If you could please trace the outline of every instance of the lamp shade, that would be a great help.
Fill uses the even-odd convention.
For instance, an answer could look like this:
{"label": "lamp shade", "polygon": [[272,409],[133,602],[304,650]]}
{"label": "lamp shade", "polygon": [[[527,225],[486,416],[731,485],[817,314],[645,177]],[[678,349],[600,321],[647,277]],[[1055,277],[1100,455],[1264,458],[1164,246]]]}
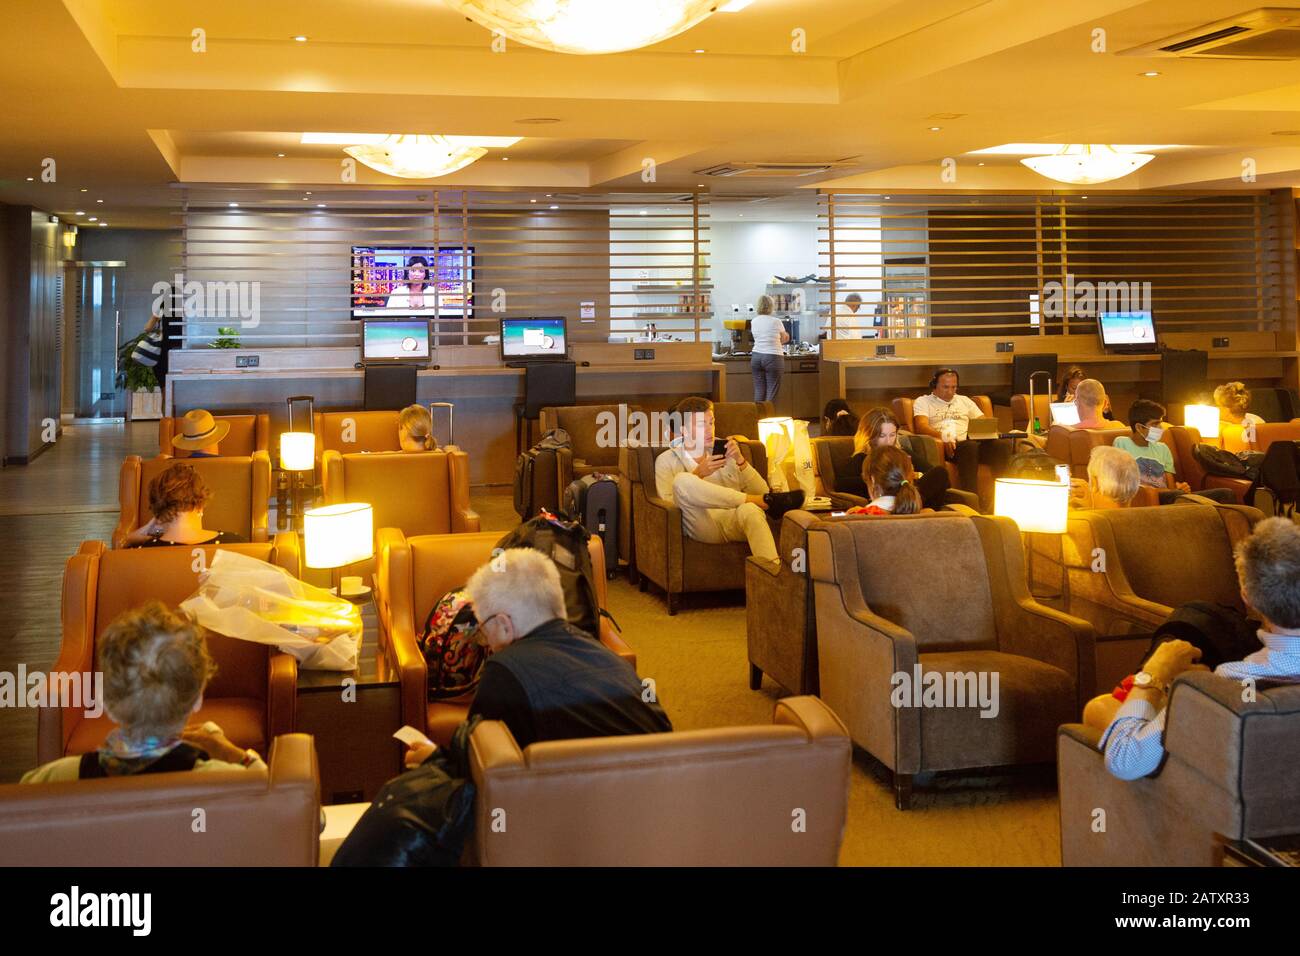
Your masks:
{"label": "lamp shade", "polygon": [[313,469],[315,454],[315,437],[313,432],[283,432],[280,437],[280,464],[282,469],[288,471],[304,471]]}
{"label": "lamp shade", "polygon": [[1061,182],[1078,185],[1090,185],[1109,181],[1127,176],[1155,158],[1152,154],[1132,153],[1121,153],[1112,146],[1103,144],[1069,144],[1056,154],[1024,158],[1021,163],[1043,176]]}
{"label": "lamp shade", "polygon": [[305,562],[307,567],[317,569],[330,569],[339,568],[369,558],[374,554],[373,511],[371,505],[362,503],[343,503],[308,510],[304,514]]}
{"label": "lamp shade", "polygon": [[1203,438],[1218,438],[1220,434],[1220,414],[1217,406],[1190,404],[1184,407],[1184,417],[1185,425],[1196,429]]}
{"label": "lamp shade", "polygon": [[789,417],[772,417],[758,420],[758,437],[765,447],[769,446],[768,438],[784,432],[787,437],[791,435],[793,424],[793,419]]}
{"label": "lamp shade", "polygon": [[995,481],[995,515],[1008,517],[1015,521],[1021,532],[1064,534],[1067,530],[1070,484],[1057,481],[1042,481],[1000,478]]}

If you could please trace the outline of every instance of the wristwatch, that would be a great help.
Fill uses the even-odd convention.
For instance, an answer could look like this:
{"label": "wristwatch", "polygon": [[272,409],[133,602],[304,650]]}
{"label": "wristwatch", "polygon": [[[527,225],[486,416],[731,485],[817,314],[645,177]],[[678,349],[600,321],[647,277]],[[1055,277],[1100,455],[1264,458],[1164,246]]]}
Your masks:
{"label": "wristwatch", "polygon": [[1155,690],[1166,691],[1166,687],[1158,683],[1152,674],[1145,671],[1141,671],[1134,676],[1133,685],[1134,689]]}

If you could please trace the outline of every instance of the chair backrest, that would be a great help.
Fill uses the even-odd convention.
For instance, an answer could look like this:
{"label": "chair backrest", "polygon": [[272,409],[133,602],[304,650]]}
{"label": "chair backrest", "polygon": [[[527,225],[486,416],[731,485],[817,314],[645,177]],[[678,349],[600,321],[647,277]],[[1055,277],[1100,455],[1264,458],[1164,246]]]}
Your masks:
{"label": "chair backrest", "polygon": [[1289,422],[1269,422],[1255,426],[1255,440],[1252,449],[1265,452],[1274,441],[1300,441],[1300,420]]}
{"label": "chair backrest", "polygon": [[[901,428],[908,431],[915,431],[915,417],[914,406],[915,398],[906,396],[900,396],[891,399],[891,406]],[[994,415],[992,400],[988,395],[967,396],[979,407],[983,415],[990,417]]]}
{"label": "chair backrest", "polygon": [[441,450],[411,453],[391,452],[368,454],[330,454],[325,461],[326,469],[324,491],[328,503],[356,502],[367,503],[373,507],[374,528],[392,527],[402,529],[407,535],[448,533],[452,531],[452,502],[459,496],[468,507],[468,455],[458,450]]}
{"label": "chair backrest", "polygon": [[525,366],[524,397],[524,417],[531,419],[538,418],[542,408],[548,406],[570,406],[576,403],[576,363],[568,361],[531,362]]}
{"label": "chair backrest", "polygon": [[840,588],[856,589],[873,612],[913,633],[918,648],[926,652],[962,649],[995,649],[998,643],[988,565],[978,530],[970,518],[947,511],[907,516],[882,516],[871,520],[818,522],[816,530],[828,532],[837,570],[853,578],[839,583]]}
{"label": "chair backrest", "polygon": [[628,477],[633,485],[642,485],[646,496],[650,498],[658,498],[658,493],[655,477],[655,462],[658,456],[665,450],[665,446],[640,446],[628,449],[629,473]]}
{"label": "chair backrest", "polygon": [[[192,458],[185,462],[196,470],[203,482],[213,494],[204,511],[204,525],[207,529],[231,532],[252,540],[254,523],[265,528],[268,508],[270,476],[269,459],[262,455],[250,457]],[[135,491],[138,523],[142,525],[152,517],[149,501],[149,484],[159,475],[176,462],[174,458],[161,456],[139,462],[139,484]],[[129,458],[123,465],[124,475],[132,462]],[[259,487],[261,493],[255,494],[254,487]]]}
{"label": "chair backrest", "polygon": [[1291,389],[1270,387],[1250,388],[1251,402],[1248,411],[1254,413],[1269,423],[1286,422],[1300,415],[1300,408],[1297,404]]}
{"label": "chair backrest", "polygon": [[317,456],[318,462],[325,450],[335,450],[341,453],[401,451],[398,433],[398,410],[353,410],[315,413],[315,424]]}
{"label": "chair backrest", "polygon": [[715,434],[720,437],[727,437],[738,435],[755,439],[759,438],[757,422],[761,419],[775,416],[774,406],[770,401],[762,402],[715,402],[713,406],[715,421]]}
{"label": "chair backrest", "polygon": [[[230,423],[230,429],[226,437],[220,442],[218,450],[224,457],[249,457],[256,451],[267,451],[269,442],[269,414],[249,414],[245,415],[219,415],[213,416],[216,421]],[[170,455],[176,458],[189,458],[191,453],[187,450],[172,446],[172,437],[181,432],[180,418],[165,417],[159,420],[159,450],[161,455]]]}
{"label": "chair backrest", "polygon": [[1034,408],[1031,416],[1029,408],[1029,395],[1025,393],[1013,394],[1011,400],[1013,427],[1018,428],[1026,428],[1032,423],[1030,419],[1036,419],[1043,428],[1051,428],[1051,412],[1050,405],[1055,399],[1055,395],[1050,393],[1035,392],[1034,399]]}
{"label": "chair backrest", "polygon": [[[318,863],[320,822],[319,780],[313,739],[307,734],[290,734],[276,738],[268,757],[268,771],[192,772],[154,774],[43,784],[0,784],[0,866],[118,867],[123,866],[314,866]],[[205,827],[197,832],[193,825],[195,806],[204,808]]]}
{"label": "chair backrest", "polygon": [[[774,724],[536,743],[521,751],[504,723],[493,721],[478,725],[471,740],[471,771],[477,789],[474,855],[482,865],[611,866],[677,865],[834,866],[837,860],[846,815],[851,747],[846,727],[824,703],[813,697],[788,697],[776,703]],[[508,827],[493,827],[494,810],[504,809]],[[797,807],[803,828],[792,826]]]}
{"label": "chair backrest", "polygon": [[416,402],[417,390],[417,366],[395,364],[391,365],[366,365],[363,372],[363,408],[367,410],[382,410],[405,407]]}
{"label": "chair backrest", "polygon": [[841,490],[836,485],[836,471],[847,474],[849,470],[849,462],[854,453],[855,438],[851,436],[827,436],[810,439],[816,468],[824,490],[829,493]]}
{"label": "chair backrest", "polygon": [[[1128,428],[1107,428],[1089,429],[1057,425],[1049,429],[1045,446],[1046,453],[1057,461],[1069,464],[1073,477],[1086,479],[1088,463],[1093,449],[1102,445],[1113,445],[1116,439],[1122,436],[1132,438],[1132,430]],[[1174,452],[1175,464],[1178,460],[1177,450],[1172,444],[1172,438],[1166,437]]]}
{"label": "chair backrest", "polygon": [[[1233,553],[1236,543],[1248,535],[1260,516],[1257,510],[1240,506],[1186,504],[1153,508],[1107,510],[1079,513],[1088,520],[1105,523],[1116,553],[1107,555],[1109,563],[1118,564],[1134,593],[1140,598],[1173,608],[1194,601],[1207,601],[1241,607],[1241,603]],[[1099,531],[1095,540],[1108,551],[1105,536]]]}
{"label": "chair backrest", "polygon": [[[619,464],[619,442],[627,438],[620,431],[625,425],[630,433],[636,421],[632,416],[642,414],[638,405],[624,405],[624,419],[620,421],[620,405],[614,404],[549,407],[539,411],[542,431],[557,427],[563,429],[568,433],[574,458],[579,459],[590,465],[616,469]],[[608,422],[614,423],[611,431],[607,426]]]}

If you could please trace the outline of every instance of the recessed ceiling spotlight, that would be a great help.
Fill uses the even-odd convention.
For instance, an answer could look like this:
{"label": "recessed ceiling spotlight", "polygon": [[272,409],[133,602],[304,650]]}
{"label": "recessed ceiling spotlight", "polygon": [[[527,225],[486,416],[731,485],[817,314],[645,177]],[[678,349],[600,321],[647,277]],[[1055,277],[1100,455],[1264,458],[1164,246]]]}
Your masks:
{"label": "recessed ceiling spotlight", "polygon": [[236,208],[238,207],[238,203],[234,202],[229,202],[228,205],[231,208]]}
{"label": "recessed ceiling spotlight", "polygon": [[74,214],[74,215],[79,216],[84,216],[85,212],[81,210],[77,210]]}
{"label": "recessed ceiling spotlight", "polygon": [[698,54],[702,54],[706,52],[706,50],[701,48],[693,49],[693,53]]}
{"label": "recessed ceiling spotlight", "polygon": [[537,203],[538,201],[537,199],[533,198],[529,200],[531,204],[532,203]]}
{"label": "recessed ceiling spotlight", "polygon": [[647,211],[645,210],[640,210],[638,214],[643,216],[647,215]]}
{"label": "recessed ceiling spotlight", "polygon": [[105,201],[101,198],[96,200],[96,204],[97,203],[101,204]]}
{"label": "recessed ceiling spotlight", "polygon": [[26,181],[30,182],[34,182],[34,177],[28,177],[27,176]]}
{"label": "recessed ceiling spotlight", "polygon": [[509,157],[507,157],[503,156],[502,158],[501,156],[502,161],[509,161]]}
{"label": "recessed ceiling spotlight", "polygon": [[932,132],[936,132],[941,131],[942,127],[936,126],[932,126],[927,129]]}
{"label": "recessed ceiling spotlight", "polygon": [[310,196],[312,195],[312,191],[304,191],[304,194],[308,196]]}
{"label": "recessed ceiling spotlight", "polygon": [[282,153],[277,153],[277,158],[285,158],[286,154]]}
{"label": "recessed ceiling spotlight", "polygon": [[888,200],[890,200],[892,197],[888,195],[884,196],[883,195],[883,199]]}
{"label": "recessed ceiling spotlight", "polygon": [[305,196],[303,196],[302,199],[302,201],[309,201],[309,197]]}
{"label": "recessed ceiling spotlight", "polygon": [[1162,74],[1158,71],[1146,71],[1139,74],[1139,76],[1149,78],[1159,77]]}
{"label": "recessed ceiling spotlight", "polygon": [[97,221],[97,217],[89,217],[89,221],[91,222],[95,222]]}
{"label": "recessed ceiling spotlight", "polygon": [[556,210],[559,208],[558,205],[551,205],[548,207],[552,210]]}
{"label": "recessed ceiling spotlight", "polygon": [[291,38],[296,42],[303,43],[308,41],[309,37],[305,35],[296,35]]}
{"label": "recessed ceiling spotlight", "polygon": [[1090,197],[1086,196],[1088,195],[1084,195],[1080,197],[1081,199],[1086,200]]}
{"label": "recessed ceiling spotlight", "polygon": [[88,191],[88,190],[89,189],[84,187],[80,189],[80,192],[84,193]]}
{"label": "recessed ceiling spotlight", "polygon": [[105,222],[99,222],[98,225],[100,227],[107,227],[109,223]]}
{"label": "recessed ceiling spotlight", "polygon": [[983,162],[980,162],[976,165],[981,167],[987,165]]}
{"label": "recessed ceiling spotlight", "polygon": [[326,208],[326,204],[324,203],[318,203],[316,208]]}

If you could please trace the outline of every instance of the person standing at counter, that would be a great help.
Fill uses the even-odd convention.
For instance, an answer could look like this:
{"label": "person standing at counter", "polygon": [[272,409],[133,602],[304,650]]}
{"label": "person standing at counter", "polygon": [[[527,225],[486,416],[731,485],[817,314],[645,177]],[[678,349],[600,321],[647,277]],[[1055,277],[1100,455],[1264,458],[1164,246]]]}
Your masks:
{"label": "person standing at counter", "polygon": [[774,401],[779,390],[784,364],[784,344],[791,340],[780,320],[773,315],[775,302],[771,295],[761,295],[757,304],[757,314],[750,324],[754,342],[751,364],[756,402]]}

